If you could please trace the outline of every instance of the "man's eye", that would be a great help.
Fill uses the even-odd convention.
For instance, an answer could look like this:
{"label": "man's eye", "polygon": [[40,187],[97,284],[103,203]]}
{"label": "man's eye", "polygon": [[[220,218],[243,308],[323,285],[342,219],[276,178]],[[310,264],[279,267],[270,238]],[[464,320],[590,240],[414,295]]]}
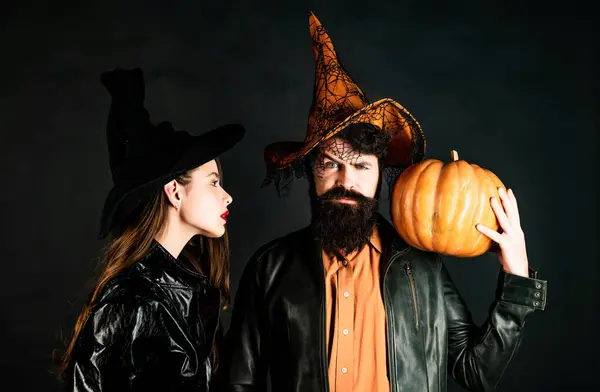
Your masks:
{"label": "man's eye", "polygon": [[326,168],[336,168],[338,166],[337,163],[330,161],[328,162],[326,162],[325,165]]}

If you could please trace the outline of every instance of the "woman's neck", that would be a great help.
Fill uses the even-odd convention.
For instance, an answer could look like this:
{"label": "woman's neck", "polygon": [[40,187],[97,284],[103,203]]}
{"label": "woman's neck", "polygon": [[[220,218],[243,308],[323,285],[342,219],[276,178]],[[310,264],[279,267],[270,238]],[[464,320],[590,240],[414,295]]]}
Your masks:
{"label": "woman's neck", "polygon": [[184,225],[179,222],[173,222],[173,219],[168,219],[164,230],[155,237],[155,240],[164,248],[176,259],[177,259],[184,248],[191,239],[194,234],[185,229]]}

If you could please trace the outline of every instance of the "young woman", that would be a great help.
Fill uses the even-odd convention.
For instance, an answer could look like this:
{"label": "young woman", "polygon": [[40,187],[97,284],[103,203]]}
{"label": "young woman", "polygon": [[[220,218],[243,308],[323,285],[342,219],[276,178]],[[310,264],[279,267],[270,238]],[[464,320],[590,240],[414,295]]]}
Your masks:
{"label": "young woman", "polygon": [[217,157],[242,139],[244,131],[239,125],[228,125],[198,136],[192,136],[184,131],[175,131],[168,122],[153,126],[144,105],[144,83],[142,71],[118,69],[102,74],[102,81],[112,97],[107,129],[110,162],[114,185],[104,205],[100,238],[114,232],[105,254],[105,266],[74,328],[74,334],[61,360],[61,372],[70,391],[208,391],[212,375],[219,361],[214,341],[218,331],[220,308],[229,300],[229,253],[225,225],[232,198],[221,186],[222,173]]}

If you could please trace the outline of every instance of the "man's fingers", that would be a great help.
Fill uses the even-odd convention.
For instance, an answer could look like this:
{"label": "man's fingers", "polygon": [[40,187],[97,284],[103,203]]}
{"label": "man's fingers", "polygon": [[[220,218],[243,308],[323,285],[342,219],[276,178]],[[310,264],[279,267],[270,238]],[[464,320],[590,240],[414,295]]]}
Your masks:
{"label": "man's fingers", "polygon": [[502,234],[498,233],[498,232],[493,230],[486,226],[481,224],[476,224],[476,229],[496,243],[500,244],[502,240]]}
{"label": "man's fingers", "polygon": [[506,216],[508,221],[512,224],[518,224],[518,219],[512,200],[508,194],[505,188],[501,187],[500,186],[499,190],[499,196],[501,201],[502,209]]}
{"label": "man's fingers", "polygon": [[508,192],[509,198],[511,201],[514,207],[516,222],[520,224],[520,217],[519,213],[518,204],[516,198],[512,189],[509,189]]}
{"label": "man's fingers", "polygon": [[503,207],[500,203],[497,198],[493,197],[491,200],[491,205],[500,226],[504,232],[511,232],[511,225],[506,213]]}

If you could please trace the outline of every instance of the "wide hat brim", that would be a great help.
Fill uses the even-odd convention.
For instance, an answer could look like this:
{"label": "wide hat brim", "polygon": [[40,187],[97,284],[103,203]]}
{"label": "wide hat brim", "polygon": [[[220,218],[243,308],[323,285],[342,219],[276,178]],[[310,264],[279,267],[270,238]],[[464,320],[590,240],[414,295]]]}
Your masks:
{"label": "wide hat brim", "polygon": [[275,142],[266,147],[264,157],[269,170],[285,169],[300,161],[316,147],[320,144],[334,137],[350,125],[358,123],[368,123],[374,125],[383,132],[388,132],[391,136],[386,162],[387,166],[400,167],[405,167],[422,159],[425,152],[425,139],[421,126],[411,114],[400,104],[388,97],[369,104],[350,115],[331,129],[315,132],[315,136],[307,138],[303,142],[293,141]]}
{"label": "wide hat brim", "polygon": [[[105,238],[116,225],[126,219],[129,214],[149,201],[165,184],[181,175],[202,165],[216,158],[233,147],[243,138],[245,131],[241,125],[235,124],[228,124],[196,136],[191,136],[184,147],[173,151],[165,151],[164,154],[173,154],[172,159],[159,159],[162,157],[147,157],[147,164],[151,165],[155,162],[166,162],[163,167],[153,171],[149,177],[131,177],[135,180],[115,184],[108,194],[103,208],[99,235],[100,239]],[[141,161],[136,163],[142,166],[146,163]]]}

